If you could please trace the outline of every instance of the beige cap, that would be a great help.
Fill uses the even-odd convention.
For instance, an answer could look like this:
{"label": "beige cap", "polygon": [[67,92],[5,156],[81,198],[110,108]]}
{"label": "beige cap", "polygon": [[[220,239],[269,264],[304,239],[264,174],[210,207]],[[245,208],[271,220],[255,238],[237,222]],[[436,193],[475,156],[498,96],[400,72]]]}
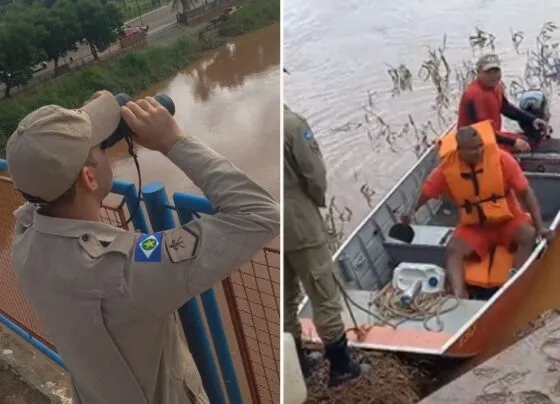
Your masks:
{"label": "beige cap", "polygon": [[499,57],[495,54],[488,54],[481,57],[480,57],[476,64],[477,70],[482,71],[486,71],[495,68],[501,69],[501,63]]}
{"label": "beige cap", "polygon": [[70,110],[54,105],[43,106],[23,118],[15,132],[11,135],[7,143],[6,154],[8,168],[16,189],[24,193],[47,202],[53,202],[72,186],[86,162],[90,149],[100,144],[112,134],[118,126],[121,116],[120,106],[113,96],[104,93],[80,109]]}

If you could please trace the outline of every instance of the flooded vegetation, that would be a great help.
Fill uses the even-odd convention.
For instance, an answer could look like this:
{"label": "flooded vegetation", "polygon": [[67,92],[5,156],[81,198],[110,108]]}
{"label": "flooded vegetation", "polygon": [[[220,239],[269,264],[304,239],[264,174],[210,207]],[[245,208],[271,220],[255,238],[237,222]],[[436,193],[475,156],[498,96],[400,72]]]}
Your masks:
{"label": "flooded vegetation", "polygon": [[[476,76],[474,61],[470,59],[463,59],[452,67],[447,57],[447,34],[444,34],[441,45],[434,49],[428,48],[416,74],[406,65],[402,64],[397,67],[388,66],[387,73],[392,83],[391,96],[397,98],[413,92],[415,82],[426,83],[432,87],[430,105],[432,112],[428,119],[418,124],[410,111],[403,122],[393,123],[377,108],[376,92],[369,90],[363,106],[363,119],[348,121],[335,128],[331,128],[331,133],[338,133],[353,136],[360,132],[366,138],[372,152],[382,160],[392,154],[398,159],[398,154],[412,150],[417,160],[424,152],[445,129],[456,122],[458,101],[463,91]],[[553,21],[546,21],[536,36],[535,45],[524,50],[526,61],[522,70],[522,74],[503,83],[511,100],[516,100],[520,93],[529,89],[542,89],[550,100],[557,97],[557,88],[560,83],[560,41],[554,38],[559,28]],[[333,195],[325,215],[325,220],[331,239],[331,247],[333,252],[340,246],[351,224],[355,223],[354,211],[347,205],[338,202],[336,193],[340,190],[330,190]],[[495,36],[476,27],[474,35],[467,37],[474,57],[491,52],[496,52]],[[359,185],[358,171],[353,171],[353,179],[360,194],[369,209],[374,208],[376,191],[367,181]],[[511,33],[511,45],[519,54],[524,38],[523,31]]]}
{"label": "flooded vegetation", "polygon": [[[418,126],[410,112],[405,123],[389,125],[375,109],[374,93],[368,93],[367,103],[364,107],[364,120],[348,122],[333,131],[349,133],[359,128],[364,130],[374,152],[379,153],[382,144],[385,144],[391,154],[398,155],[402,150],[403,145],[412,146],[416,158],[420,157],[423,153],[445,129],[456,122],[459,99],[463,91],[476,76],[474,61],[465,59],[451,68],[446,56],[446,33],[441,44],[437,49],[428,49],[425,58],[418,70],[417,79],[422,82],[428,82],[433,88],[433,97],[431,101],[432,117]],[[529,89],[542,89],[549,99],[553,100],[557,95],[557,90],[560,83],[560,41],[553,38],[559,27],[553,22],[547,21],[542,26],[536,37],[536,45],[525,50],[526,62],[521,75],[504,84],[507,94],[515,101],[520,93]],[[325,220],[328,226],[333,252],[340,246],[345,234],[345,224],[352,220],[352,212],[348,206],[337,206],[333,195]],[[397,68],[389,67],[388,71],[393,87],[391,91],[393,97],[399,97],[404,93],[413,91],[414,76],[407,65],[401,65]],[[494,34],[475,28],[476,33],[468,37],[473,56],[496,51]],[[376,191],[367,183],[360,185],[360,192],[365,199],[369,208],[373,208],[372,198]],[[523,33],[519,31],[511,34],[511,42],[517,53],[524,38]]]}
{"label": "flooded vegetation", "polygon": [[[537,10],[523,2],[507,3],[501,0],[480,3],[476,1],[426,4],[419,2],[396,2],[389,5],[373,1],[351,6],[332,1],[321,3],[311,0],[304,4],[286,0],[285,5],[285,63],[291,74],[285,77],[285,101],[295,110],[307,117],[315,132],[327,161],[331,205],[325,212],[335,248],[412,165],[418,157],[449,124],[455,121],[459,95],[474,76],[474,61],[484,52],[495,51],[502,57],[504,82],[511,100],[523,89],[541,87],[552,96],[552,126],[556,121],[557,41],[559,33],[549,16],[560,9],[560,4]],[[314,38],[321,38],[321,42],[313,42]],[[520,18],[530,14],[532,19]]]}

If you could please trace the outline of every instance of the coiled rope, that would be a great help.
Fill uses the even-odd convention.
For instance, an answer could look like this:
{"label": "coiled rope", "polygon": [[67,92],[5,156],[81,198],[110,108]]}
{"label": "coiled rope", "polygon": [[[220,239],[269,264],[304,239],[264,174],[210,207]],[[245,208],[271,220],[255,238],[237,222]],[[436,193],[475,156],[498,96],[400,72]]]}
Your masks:
{"label": "coiled rope", "polygon": [[[421,292],[415,297],[409,306],[403,305],[400,300],[403,292],[390,286],[385,288],[374,297],[370,303],[370,306],[376,306],[376,314],[382,318],[381,324],[385,324],[389,323],[397,327],[401,324],[407,321],[422,321],[425,329],[432,332],[442,332],[444,325],[440,315],[450,312],[458,307],[460,301],[455,297],[444,292],[434,293],[429,293]],[[437,328],[430,327],[428,322],[435,317]],[[445,307],[448,301],[455,301],[449,307]],[[395,323],[392,321],[399,320]]]}

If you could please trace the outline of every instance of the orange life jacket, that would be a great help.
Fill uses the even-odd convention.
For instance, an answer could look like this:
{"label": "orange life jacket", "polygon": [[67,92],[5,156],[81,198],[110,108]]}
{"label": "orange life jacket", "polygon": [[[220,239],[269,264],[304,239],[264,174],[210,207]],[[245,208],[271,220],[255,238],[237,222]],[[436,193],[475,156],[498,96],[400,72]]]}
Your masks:
{"label": "orange life jacket", "polygon": [[502,222],[514,218],[505,198],[505,187],[501,166],[501,152],[497,143],[494,131],[490,121],[486,120],[470,126],[477,130],[482,139],[484,146],[483,159],[474,167],[470,166],[460,160],[457,149],[456,130],[451,131],[438,142],[439,146],[440,167],[446,180],[451,196],[458,205],[459,211],[459,222],[464,225],[470,225]]}
{"label": "orange life jacket", "polygon": [[514,258],[512,253],[504,246],[499,245],[494,247],[490,253],[484,257],[481,257],[480,261],[468,261],[465,263],[464,270],[465,284],[487,288],[501,287],[509,279],[509,272],[513,265]]}

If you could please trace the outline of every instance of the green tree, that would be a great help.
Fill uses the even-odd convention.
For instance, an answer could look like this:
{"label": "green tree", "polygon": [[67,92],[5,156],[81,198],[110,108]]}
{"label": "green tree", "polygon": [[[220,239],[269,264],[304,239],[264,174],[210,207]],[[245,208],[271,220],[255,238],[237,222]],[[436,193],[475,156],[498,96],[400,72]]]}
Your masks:
{"label": "green tree", "polygon": [[114,5],[108,3],[104,4],[101,0],[78,0],[75,4],[79,22],[81,26],[81,37],[86,40],[90,47],[94,59],[99,59],[98,52],[102,52],[114,42],[117,38],[117,31],[122,25],[120,13]]}
{"label": "green tree", "polygon": [[43,6],[36,7],[33,13],[28,13],[38,27],[42,28],[41,36],[38,45],[45,53],[48,59],[54,61],[54,76],[57,76],[59,72],[59,58],[65,56],[70,50],[77,51],[77,42],[82,38],[81,28],[78,21],[74,5],[66,0],[58,0],[50,9]]}
{"label": "green tree", "polygon": [[45,7],[50,8],[55,4],[56,4],[56,0],[42,0],[42,3]]}
{"label": "green tree", "polygon": [[41,32],[39,28],[33,25],[29,19],[23,17],[24,15],[18,13],[19,19],[16,14],[6,17],[0,24],[0,82],[6,86],[5,91],[5,96],[10,97],[10,91],[14,86],[25,85],[33,75],[31,67],[44,57],[44,52],[36,46],[39,40]]}

